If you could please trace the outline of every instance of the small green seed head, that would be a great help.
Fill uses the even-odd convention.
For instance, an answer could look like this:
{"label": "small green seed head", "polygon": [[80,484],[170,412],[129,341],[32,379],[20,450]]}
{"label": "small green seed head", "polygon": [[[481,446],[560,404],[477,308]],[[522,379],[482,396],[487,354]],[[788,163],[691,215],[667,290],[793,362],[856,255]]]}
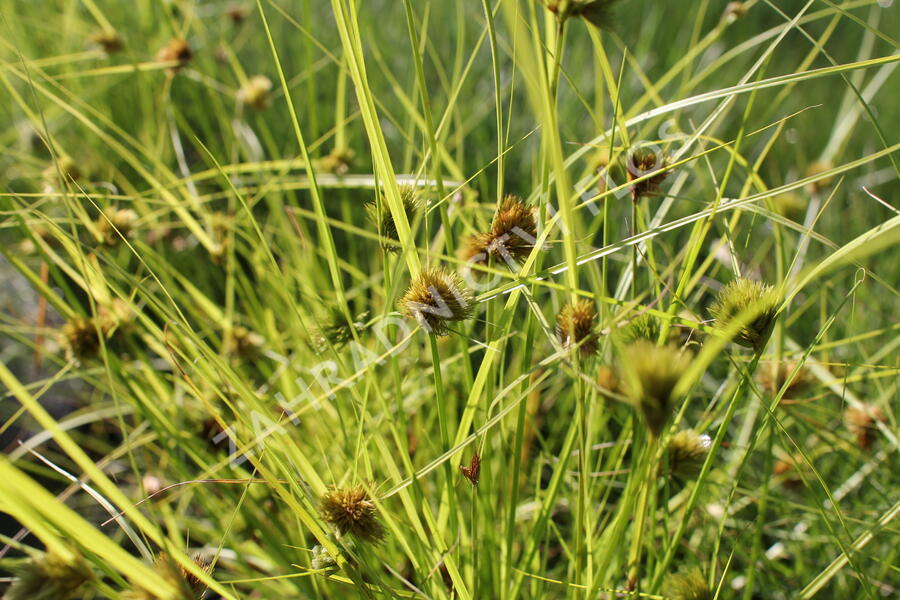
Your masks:
{"label": "small green seed head", "polygon": [[582,355],[587,356],[594,354],[598,348],[598,337],[595,331],[597,315],[593,302],[589,300],[579,300],[574,303],[565,305],[558,314],[556,320],[556,334],[561,344],[566,348],[572,348],[577,347]]}
{"label": "small green seed head", "polygon": [[114,246],[121,242],[123,237],[128,238],[135,228],[138,220],[138,215],[133,209],[120,209],[112,208],[103,211],[98,217],[95,223],[97,230],[100,235],[103,242],[107,245]]}
{"label": "small green seed head", "polygon": [[267,77],[263,75],[255,75],[248,80],[241,88],[238,93],[238,99],[244,104],[259,110],[267,108],[270,104],[270,92],[272,88],[272,81]]}
{"label": "small green seed head", "polygon": [[334,148],[330,153],[317,161],[317,166],[324,172],[339,176],[347,174],[353,166],[353,161],[355,154],[353,150],[349,148]]}
{"label": "small green seed head", "polygon": [[691,364],[692,356],[690,352],[681,350],[674,346],[657,346],[653,343],[641,340],[624,347],[620,359],[620,370],[623,390],[630,403],[640,411],[650,431],[654,436],[658,436],[670,419],[672,411],[673,392],[681,377]]}
{"label": "small green seed head", "polygon": [[732,339],[737,344],[761,351],[767,341],[773,327],[778,305],[779,297],[777,292],[773,287],[741,277],[729,283],[719,292],[715,301],[709,310],[716,321],[716,327],[720,330],[728,330],[736,319],[753,316],[751,321],[742,325]]}
{"label": "small green seed head", "polygon": [[3,596],[4,600],[68,600],[74,598],[80,589],[94,577],[89,566],[81,556],[76,554],[73,559],[66,559],[49,552],[35,555],[17,567],[13,569],[16,578]]}
{"label": "small green seed head", "polygon": [[446,335],[448,331],[447,322],[467,320],[471,316],[474,306],[472,294],[458,274],[440,268],[423,270],[413,282],[399,302],[399,308],[405,315],[415,318],[426,331],[439,335]]}
{"label": "small green seed head", "polygon": [[705,578],[700,570],[696,568],[685,572],[672,575],[667,577],[664,588],[664,593],[665,597],[674,600],[712,600],[713,594],[707,586]]}
{"label": "small green seed head", "polygon": [[643,313],[634,318],[626,325],[620,329],[620,334],[624,343],[629,343],[640,340],[655,341],[659,338],[660,330],[659,319],[648,313]]}
{"label": "small green seed head", "polygon": [[682,430],[672,436],[668,444],[668,456],[670,473],[683,480],[695,479],[699,474],[711,446],[711,440],[709,436],[699,434],[692,430]]}
{"label": "small green seed head", "polygon": [[[381,240],[382,249],[386,252],[399,252],[401,247],[395,221],[386,203],[383,200],[380,212],[374,202],[368,203],[367,208],[370,219],[377,227]],[[416,188],[412,186],[404,185],[399,188],[401,202],[408,222],[412,222],[415,217],[423,208],[423,203]]]}

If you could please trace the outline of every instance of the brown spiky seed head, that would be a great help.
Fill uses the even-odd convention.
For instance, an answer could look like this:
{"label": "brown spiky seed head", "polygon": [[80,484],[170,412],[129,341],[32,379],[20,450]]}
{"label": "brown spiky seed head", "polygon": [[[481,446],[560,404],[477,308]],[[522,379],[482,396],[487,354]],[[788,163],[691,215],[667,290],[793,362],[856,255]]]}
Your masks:
{"label": "brown spiky seed head", "polygon": [[666,578],[664,590],[665,597],[672,600],[712,600],[713,594],[708,587],[706,583],[706,579],[703,574],[699,569],[695,568],[688,571],[672,575]]}
{"label": "brown spiky seed head", "polygon": [[122,239],[130,236],[136,225],[138,220],[138,215],[133,209],[120,209],[112,208],[104,211],[97,219],[95,224],[103,242],[110,246],[117,245]]}
{"label": "brown spiky seed head", "polygon": [[113,54],[121,51],[124,47],[124,43],[118,33],[114,30],[102,30],[90,36],[90,42],[100,46],[107,55]]}
{"label": "brown spiky seed head", "polygon": [[[176,590],[176,600],[201,600],[205,595],[207,587],[197,576],[187,570],[166,553],[160,553],[155,560],[154,569],[160,578],[164,579],[168,583]],[[156,600],[161,597],[154,590],[148,590],[135,586],[129,591],[122,595],[123,600]],[[203,571],[209,572],[210,564],[198,556],[193,559],[194,563]]]}
{"label": "brown spiky seed head", "polygon": [[711,446],[711,440],[709,436],[704,434],[699,434],[693,430],[681,430],[670,438],[668,445],[669,472],[679,478],[684,480],[693,479],[699,474]]}
{"label": "brown spiky seed head", "polygon": [[460,469],[464,477],[469,481],[472,486],[477,486],[480,477],[481,461],[480,456],[477,451],[473,452],[473,453],[468,466],[464,465],[460,465]]}
{"label": "brown spiky seed head", "polygon": [[[386,252],[399,252],[401,247],[395,221],[386,201],[382,199],[380,215],[377,206],[374,201],[367,204],[367,210],[371,221],[377,226],[382,248]],[[399,188],[401,203],[408,222],[412,222],[418,212],[424,207],[416,187],[402,184]]]}
{"label": "brown spiky seed head", "polygon": [[604,390],[613,393],[618,393],[619,389],[619,380],[614,369],[607,365],[602,365],[598,368],[597,381],[598,385]]}
{"label": "brown spiky seed head", "polygon": [[376,542],[384,538],[384,529],[377,517],[377,509],[366,488],[362,486],[356,486],[350,488],[334,489],[327,492],[320,498],[319,510],[323,519],[335,527],[341,536],[349,534],[361,540]]}
{"label": "brown spiky seed head", "polygon": [[659,191],[659,186],[667,177],[669,173],[666,167],[665,158],[658,155],[652,148],[640,147],[633,150],[628,156],[627,163],[628,181],[631,182],[646,176],[651,175],[648,179],[635,183],[632,187],[632,198],[635,202],[641,197],[657,195]]}
{"label": "brown spiky seed head", "polygon": [[862,404],[858,406],[852,406],[846,409],[844,413],[844,422],[848,429],[856,436],[858,445],[865,450],[871,448],[877,438],[877,429],[878,423],[883,423],[887,420],[885,415],[879,407],[871,404]]}
{"label": "brown spiky seed head", "polygon": [[415,318],[426,331],[439,335],[448,334],[447,322],[467,320],[471,315],[474,307],[472,294],[459,275],[442,268],[424,269],[414,280],[399,302],[399,308],[405,315]]}
{"label": "brown spiky seed head", "polygon": [[231,5],[226,9],[225,14],[234,24],[238,24],[242,22],[246,19],[248,12],[246,8],[240,5]]}
{"label": "brown spiky seed head", "polygon": [[270,92],[273,85],[271,80],[267,77],[263,75],[256,75],[248,79],[238,92],[238,99],[244,104],[259,110],[267,108],[270,104]]}
{"label": "brown spiky seed head", "polygon": [[620,0],[576,0],[571,4],[570,15],[576,17],[581,17],[594,26],[601,29],[608,29],[612,27],[613,19],[612,8]]}
{"label": "brown spiky seed head", "polygon": [[597,315],[594,303],[589,300],[584,299],[565,305],[558,314],[556,320],[556,334],[561,344],[567,348],[578,347],[581,353],[586,356],[594,354],[598,347],[598,336],[594,330],[596,323]]}
{"label": "brown spiky seed head", "polygon": [[74,554],[72,558],[65,558],[49,552],[34,555],[18,567],[11,569],[16,577],[7,589],[3,600],[69,600],[77,597],[78,590],[94,577],[88,564],[80,555]]}
{"label": "brown spiky seed head", "polygon": [[[766,361],[760,365],[758,372],[758,378],[763,388],[772,394],[777,394],[787,382],[788,378],[797,366],[796,361]],[[811,376],[809,371],[805,366],[801,366],[791,381],[787,385],[783,398],[788,399],[796,398],[806,390],[811,382]]]}
{"label": "brown spiky seed head", "polygon": [[168,69],[169,73],[172,74],[189,62],[193,56],[193,52],[187,41],[181,38],[174,38],[157,52],[157,60],[161,62],[169,62],[176,61],[178,64]]}
{"label": "brown spiky seed head", "polygon": [[727,330],[737,318],[744,318],[754,315],[749,323],[744,323],[731,340],[740,345],[752,348],[758,352],[762,350],[766,343],[773,327],[778,306],[779,297],[775,288],[749,279],[739,278],[728,283],[717,295],[716,299],[709,310],[716,321],[716,327],[720,330]]}
{"label": "brown spiky seed head", "polygon": [[54,163],[49,165],[43,172],[44,179],[48,181],[57,181],[58,176],[61,174],[65,182],[74,181],[78,181],[83,176],[82,169],[74,159],[67,155],[60,155]]}
{"label": "brown spiky seed head", "polygon": [[97,324],[93,318],[74,317],[65,324],[62,329],[63,344],[69,357],[80,360],[84,360],[96,357],[101,345]]}
{"label": "brown spiky seed head", "polygon": [[681,377],[689,369],[693,355],[688,351],[684,351],[672,345],[658,346],[649,341],[641,340],[624,347],[620,357],[620,376],[625,394],[631,404],[639,410],[652,434],[657,437],[668,422],[672,412],[673,393]]}
{"label": "brown spiky seed head", "polygon": [[494,217],[489,232],[477,234],[471,237],[463,251],[463,259],[484,265],[488,257],[513,262],[520,261],[527,257],[533,248],[537,238],[537,224],[534,208],[529,206],[517,196],[509,195],[504,199]]}
{"label": "brown spiky seed head", "polygon": [[353,165],[354,151],[349,148],[334,148],[329,154],[318,160],[318,166],[322,171],[336,175],[343,175],[349,172]]}

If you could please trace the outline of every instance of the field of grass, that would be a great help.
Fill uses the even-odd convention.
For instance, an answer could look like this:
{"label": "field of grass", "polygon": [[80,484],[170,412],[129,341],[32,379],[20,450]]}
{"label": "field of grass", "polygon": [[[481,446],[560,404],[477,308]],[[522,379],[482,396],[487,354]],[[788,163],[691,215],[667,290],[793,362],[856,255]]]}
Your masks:
{"label": "field of grass", "polygon": [[888,598],[900,595],[898,398],[900,394],[900,139],[900,10],[888,0],[0,0],[0,358],[0,595],[7,600],[378,598],[747,600]]}

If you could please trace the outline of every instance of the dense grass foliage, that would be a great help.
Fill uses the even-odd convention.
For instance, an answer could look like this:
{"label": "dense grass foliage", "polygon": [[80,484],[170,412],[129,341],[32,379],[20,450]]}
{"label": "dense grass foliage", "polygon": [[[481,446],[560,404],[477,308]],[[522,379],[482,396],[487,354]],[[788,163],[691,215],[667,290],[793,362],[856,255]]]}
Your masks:
{"label": "dense grass foliage", "polygon": [[8,599],[554,598],[759,599],[895,597],[898,593],[897,401],[900,336],[898,32],[900,13],[890,0],[329,0],[0,0],[0,144],[0,385],[0,589]]}

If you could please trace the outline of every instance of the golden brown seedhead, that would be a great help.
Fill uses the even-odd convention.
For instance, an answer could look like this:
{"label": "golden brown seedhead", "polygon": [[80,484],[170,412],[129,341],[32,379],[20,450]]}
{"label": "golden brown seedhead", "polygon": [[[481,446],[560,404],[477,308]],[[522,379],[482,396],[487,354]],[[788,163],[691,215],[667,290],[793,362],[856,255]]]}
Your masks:
{"label": "golden brown seedhead", "polygon": [[50,182],[58,181],[60,174],[65,182],[75,182],[81,179],[83,175],[82,169],[74,159],[67,155],[60,155],[54,163],[49,165],[42,173],[45,181]]}
{"label": "golden brown seedhead", "polygon": [[780,362],[768,361],[761,364],[758,371],[758,378],[763,388],[775,396],[787,382],[786,389],[782,397],[786,399],[793,399],[798,397],[810,386],[812,379],[811,374],[805,366],[801,366],[788,384],[788,379],[797,366],[797,361],[784,361]]}
{"label": "golden brown seedhead", "polygon": [[620,358],[619,372],[624,392],[630,403],[640,411],[651,433],[656,437],[660,434],[668,422],[672,414],[675,389],[682,376],[689,369],[693,355],[672,345],[658,346],[651,342],[642,340],[633,343],[623,348]]}
{"label": "golden brown seedhead", "polygon": [[124,47],[124,43],[116,30],[102,30],[92,35],[91,35],[89,39],[91,43],[99,45],[107,55],[109,55],[120,52]]}
{"label": "golden brown seedhead", "polygon": [[255,75],[248,80],[241,88],[238,92],[238,98],[241,103],[259,110],[269,107],[271,102],[270,93],[273,85],[271,80],[267,77],[263,75]]}
{"label": "golden brown seedhead", "polygon": [[399,302],[399,308],[402,313],[416,319],[425,330],[436,335],[446,335],[449,331],[447,323],[469,319],[474,308],[474,302],[471,292],[462,280],[457,274],[441,268],[424,269],[415,279]]}
{"label": "golden brown seedhead", "polygon": [[[205,595],[207,587],[197,576],[188,571],[166,553],[160,553],[155,561],[154,568],[158,575],[176,589],[176,600],[201,600]],[[121,596],[126,600],[156,600],[160,597],[153,591],[140,588],[136,586]],[[208,572],[211,564],[199,557],[194,557],[194,563],[202,570]]]}
{"label": "golden brown seedhead", "polygon": [[176,66],[168,67],[167,72],[171,75],[175,73],[188,63],[193,58],[193,52],[187,41],[181,38],[174,38],[165,46],[159,50],[156,57],[159,62],[177,62]]}
{"label": "golden brown seedhead", "polygon": [[847,428],[856,436],[857,442],[861,449],[868,450],[875,443],[878,433],[878,423],[883,423],[887,420],[883,411],[877,406],[870,404],[864,404],[857,406],[852,406],[846,409],[844,413],[844,422]]}
{"label": "golden brown seedhead", "polygon": [[98,217],[95,223],[97,230],[100,235],[103,242],[110,246],[114,246],[121,242],[123,238],[128,238],[136,227],[138,220],[138,215],[133,209],[120,209],[112,208],[104,211]]}
{"label": "golden brown seedhead", "polygon": [[528,256],[537,240],[537,224],[533,207],[528,206],[520,198],[510,195],[504,199],[494,217],[489,232],[476,234],[470,238],[462,253],[463,259],[480,264],[486,263],[488,258],[504,260],[508,264],[523,260]]}
{"label": "golden brown seedhead", "polygon": [[619,392],[619,387],[620,383],[617,375],[614,369],[607,365],[601,365],[598,369],[597,378],[597,382],[600,387],[607,392],[615,394]]}
{"label": "golden brown seedhead", "polygon": [[335,175],[345,175],[352,169],[355,152],[349,148],[335,148],[327,155],[319,159],[317,164],[321,171]]}
{"label": "golden brown seedhead", "polygon": [[775,321],[779,299],[777,291],[771,286],[743,278],[739,278],[729,283],[718,293],[715,301],[709,309],[716,322],[716,328],[723,331],[728,330],[736,319],[752,319],[742,325],[732,339],[737,344],[751,348],[758,352],[762,350],[767,342]]}
{"label": "golden brown seedhead", "polygon": [[[380,212],[374,201],[367,204],[366,206],[370,220],[377,226],[382,248],[385,252],[399,252],[401,248],[395,220],[386,202],[382,200]],[[408,185],[399,186],[401,203],[408,222],[412,222],[415,217],[423,208],[423,203],[416,188]]]}
{"label": "golden brown seedhead", "polygon": [[247,18],[248,14],[248,10],[244,7],[240,5],[231,5],[226,9],[225,14],[232,22],[234,24],[239,24]]}
{"label": "golden brown seedhead", "polygon": [[7,589],[3,600],[68,600],[81,597],[77,592],[94,577],[88,564],[78,553],[71,558],[65,558],[49,552],[36,554],[20,565],[12,569],[16,577]]}
{"label": "golden brown seedhead", "polygon": [[554,13],[562,23],[571,17],[580,17],[596,27],[605,29],[610,27],[612,22],[612,8],[620,0],[540,0],[548,10]]}
{"label": "golden brown seedhead", "polygon": [[583,356],[593,355],[598,350],[598,337],[595,330],[597,315],[594,303],[589,300],[579,300],[574,303],[565,305],[556,317],[556,334],[561,344],[566,348],[577,347]]}
{"label": "golden brown seedhead", "polygon": [[65,324],[62,329],[62,337],[67,356],[71,359],[86,360],[96,357],[101,347],[100,336],[103,331],[98,331],[98,324],[93,318],[74,317]]}
{"label": "golden brown seedhead", "polygon": [[667,169],[665,159],[651,148],[639,147],[630,153],[627,160],[628,181],[631,182],[649,175],[648,178],[633,184],[632,189],[632,198],[635,202],[642,197],[658,195],[661,183],[666,179],[669,173]]}
{"label": "golden brown seedhead", "polygon": [[319,511],[323,519],[335,527],[339,535],[343,536],[349,534],[362,541],[379,542],[385,535],[384,529],[378,518],[377,509],[364,486],[356,486],[351,488],[335,489],[328,491],[320,498]]}

